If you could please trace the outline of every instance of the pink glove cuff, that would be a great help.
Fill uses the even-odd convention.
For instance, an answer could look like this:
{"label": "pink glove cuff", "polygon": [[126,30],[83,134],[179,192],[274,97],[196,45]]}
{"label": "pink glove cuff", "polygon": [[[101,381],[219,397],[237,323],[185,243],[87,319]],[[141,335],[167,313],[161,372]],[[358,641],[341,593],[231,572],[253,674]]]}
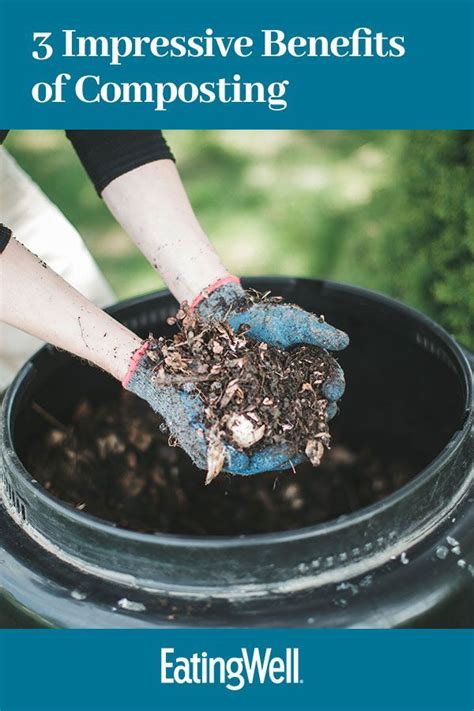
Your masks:
{"label": "pink glove cuff", "polygon": [[122,381],[122,387],[126,388],[141,359],[148,349],[150,345],[148,341],[144,341],[140,347],[133,353],[131,358],[129,367],[127,372],[125,376]]}
{"label": "pink glove cuff", "polygon": [[228,283],[235,283],[240,285],[240,280],[237,276],[229,275],[218,280],[204,289],[194,298],[190,304],[190,309],[193,310],[206,298],[213,292],[222,286]]}

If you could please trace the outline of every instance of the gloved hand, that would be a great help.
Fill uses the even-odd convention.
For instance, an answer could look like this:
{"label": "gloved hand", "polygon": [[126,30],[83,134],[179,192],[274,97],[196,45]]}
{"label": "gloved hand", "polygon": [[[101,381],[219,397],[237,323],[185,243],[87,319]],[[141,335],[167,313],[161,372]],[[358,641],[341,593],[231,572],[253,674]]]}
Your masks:
{"label": "gloved hand", "polygon": [[[285,348],[300,344],[310,344],[332,351],[341,350],[348,345],[349,339],[347,335],[313,315],[296,306],[271,302],[250,303],[237,277],[230,277],[215,284],[202,292],[191,304],[202,318],[228,321],[235,331],[243,324],[251,326],[246,335],[274,346]],[[200,399],[194,394],[192,384],[179,389],[174,386],[157,386],[151,377],[152,363],[146,356],[148,345],[146,341],[135,355],[128,374],[122,383],[125,387],[147,401],[154,410],[163,416],[171,433],[190,456],[197,467],[206,470],[208,449]],[[284,470],[302,462],[306,456],[285,445],[276,445],[265,448],[251,456],[226,444],[224,469],[230,473],[246,475],[273,470]],[[330,420],[337,411],[336,402],[344,393],[345,383],[342,369],[336,364],[331,377],[324,383],[322,392],[328,400],[327,416]]]}

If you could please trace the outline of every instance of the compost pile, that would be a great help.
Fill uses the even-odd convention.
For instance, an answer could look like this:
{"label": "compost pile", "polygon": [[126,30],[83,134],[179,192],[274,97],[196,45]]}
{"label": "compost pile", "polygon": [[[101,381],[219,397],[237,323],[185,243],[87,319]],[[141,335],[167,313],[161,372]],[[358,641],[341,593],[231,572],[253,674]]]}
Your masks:
{"label": "compost pile", "polygon": [[248,326],[242,325],[236,333],[227,322],[201,318],[184,303],[176,315],[168,320],[169,325],[177,325],[177,332],[173,338],[150,338],[150,347],[146,354],[152,363],[152,376],[157,385],[172,385],[192,391],[202,401],[208,448],[208,469],[206,483],[210,483],[225,466],[225,443],[250,455],[263,448],[272,445],[284,445],[295,455],[303,451],[314,466],[318,466],[331,439],[326,419],[327,401],[321,393],[322,386],[335,366],[335,359],[324,350],[311,346],[300,346],[287,351],[247,337]]}
{"label": "compost pile", "polygon": [[32,414],[38,426],[37,436],[29,438],[24,458],[28,470],[51,493],[79,510],[107,520],[120,527],[137,531],[200,535],[235,535],[289,530],[331,520],[382,499],[414,476],[424,462],[423,455],[414,450],[409,441],[394,442],[393,433],[369,439],[348,436],[341,427],[340,417],[334,422],[331,447],[316,470],[309,462],[298,465],[296,475],[290,470],[281,473],[269,472],[254,476],[235,476],[223,473],[208,487],[203,486],[201,476],[183,450],[168,445],[168,436],[161,420],[144,401],[117,386],[115,390],[95,391],[90,396],[77,402],[70,413],[62,415],[60,421],[35,403]]}

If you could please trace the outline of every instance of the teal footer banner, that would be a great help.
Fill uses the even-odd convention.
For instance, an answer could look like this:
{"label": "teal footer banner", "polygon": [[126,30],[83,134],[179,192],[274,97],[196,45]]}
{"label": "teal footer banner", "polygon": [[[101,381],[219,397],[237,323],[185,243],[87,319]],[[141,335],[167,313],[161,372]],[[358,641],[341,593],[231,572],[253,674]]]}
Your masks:
{"label": "teal footer banner", "polygon": [[471,630],[249,630],[241,630],[67,631],[43,630],[13,630],[0,632],[0,711],[149,711],[156,709],[302,709],[350,711],[357,709],[380,711],[471,711],[474,707],[474,638]]}

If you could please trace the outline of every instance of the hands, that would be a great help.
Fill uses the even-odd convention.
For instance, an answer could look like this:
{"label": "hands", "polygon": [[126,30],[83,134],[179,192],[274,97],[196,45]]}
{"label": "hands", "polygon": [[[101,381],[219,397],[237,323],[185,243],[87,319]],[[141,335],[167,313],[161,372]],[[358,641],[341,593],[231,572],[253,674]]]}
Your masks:
{"label": "hands", "polygon": [[[242,287],[233,279],[215,289],[208,295],[200,295],[193,303],[201,317],[222,320],[227,319],[235,331],[243,324],[251,326],[247,334],[256,339],[278,347],[285,348],[304,343],[330,350],[341,350],[348,345],[349,340],[346,334],[296,306],[263,301],[256,303],[249,302]],[[201,401],[192,391],[192,384],[179,389],[171,385],[161,386],[152,383],[152,364],[145,355],[147,343],[136,355],[136,367],[131,369],[131,375],[123,383],[125,387],[146,400],[154,410],[163,416],[172,434],[193,460],[197,467],[206,469],[208,462],[208,449]],[[263,449],[251,456],[226,444],[224,470],[234,474],[249,475],[271,470],[284,470],[302,462],[306,457],[288,446],[271,446]],[[329,402],[327,411],[329,420],[337,411],[336,401],[343,395],[345,384],[342,369],[335,363],[332,375],[324,384],[323,393]]]}
{"label": "hands", "polygon": [[[104,201],[150,262],[160,273],[177,300],[190,302],[204,318],[227,319],[235,330],[243,323],[250,325],[249,336],[283,348],[306,343],[318,346],[330,351],[340,350],[348,345],[348,336],[294,305],[270,303],[253,304],[245,303],[245,293],[235,277],[230,277],[195,217],[174,164],[168,160],[153,162],[123,175],[111,182],[103,192]],[[204,433],[201,401],[191,393],[168,386],[158,386],[151,383],[151,373],[147,372],[147,358],[143,357],[132,375],[123,381],[125,386],[149,402],[152,408],[163,416],[172,434],[200,468],[206,469],[208,445]],[[228,447],[224,468],[231,473],[248,474],[288,468],[304,459],[303,454],[280,447],[265,448],[252,457]],[[344,392],[344,375],[335,362],[332,376],[324,385],[323,393],[328,400],[327,417],[332,418],[337,410],[336,402]],[[214,288],[201,290],[214,281]],[[191,301],[198,291],[200,296]]]}
{"label": "hands", "polygon": [[[192,391],[192,385],[181,388],[171,385],[156,385],[153,381],[153,363],[146,357],[147,341],[141,348],[137,365],[130,378],[123,382],[124,387],[148,402],[152,409],[164,418],[171,435],[188,454],[197,467],[204,470],[208,468],[208,442],[205,435],[206,427],[204,423],[202,402]],[[249,475],[271,470],[283,470],[304,461],[304,456],[280,446],[268,447],[251,456],[229,445],[225,445],[225,470],[234,474]]]}

